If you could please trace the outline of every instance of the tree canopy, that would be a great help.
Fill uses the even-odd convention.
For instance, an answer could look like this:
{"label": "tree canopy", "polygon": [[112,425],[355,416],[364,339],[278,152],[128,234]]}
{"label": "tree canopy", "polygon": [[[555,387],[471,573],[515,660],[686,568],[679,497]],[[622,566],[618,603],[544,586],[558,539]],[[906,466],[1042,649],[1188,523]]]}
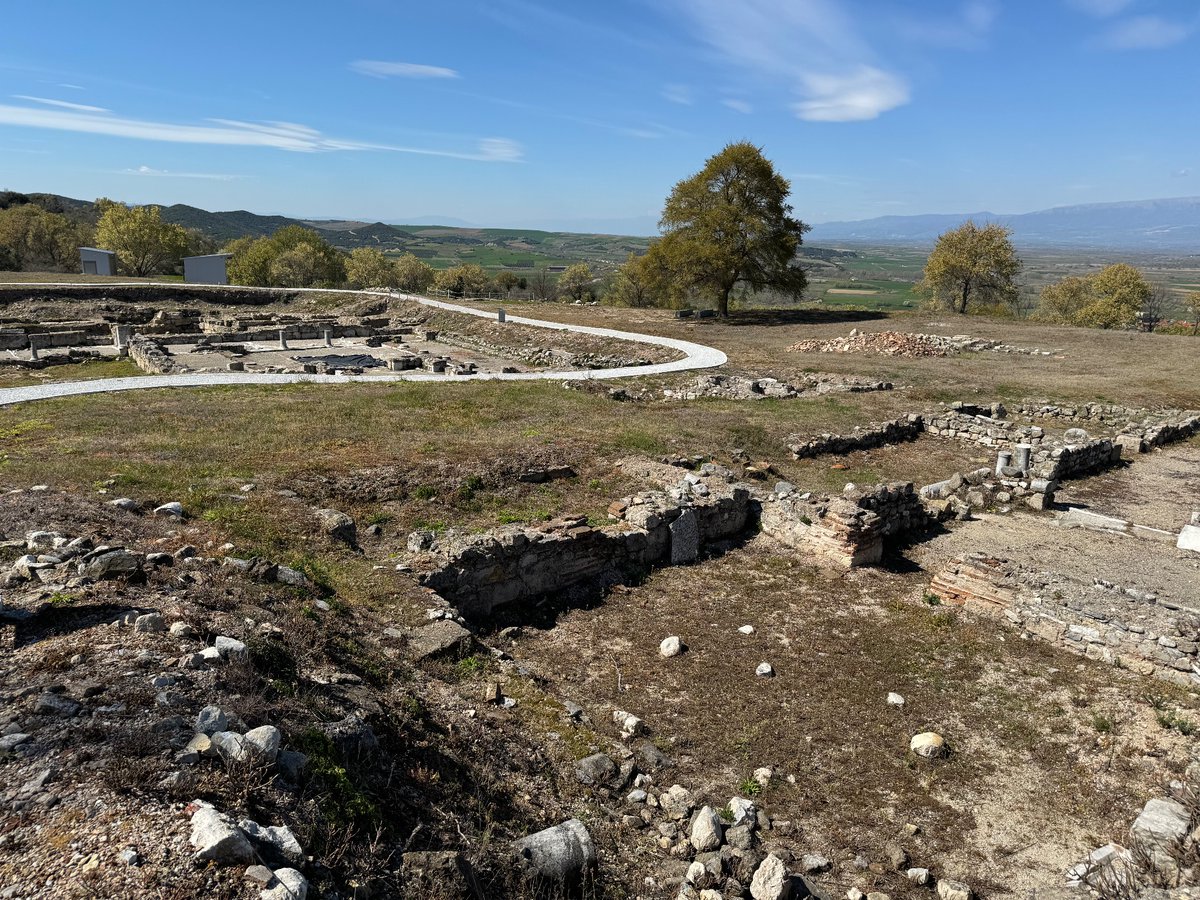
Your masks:
{"label": "tree canopy", "polygon": [[606,296],[606,301],[617,305],[633,307],[644,307],[654,305],[657,291],[661,289],[660,279],[652,267],[653,261],[647,256],[639,256],[631,252],[624,263],[617,269]]}
{"label": "tree canopy", "polygon": [[806,276],[796,261],[796,253],[809,226],[791,216],[790,185],[752,143],[742,142],[730,144],[708,160],[700,172],[677,183],[667,198],[659,225],[664,235],[650,245],[648,265],[669,273],[670,290],[676,294],[696,295],[716,303],[720,316],[728,315],[729,297],[739,283],[754,293],[769,288],[799,299],[806,285]]}
{"label": "tree canopy", "polygon": [[458,266],[438,272],[433,283],[437,289],[448,292],[449,296],[460,297],[478,296],[485,292],[488,286],[489,280],[485,271],[478,264],[463,264]]}
{"label": "tree canopy", "polygon": [[940,235],[927,261],[923,279],[917,286],[917,290],[934,301],[958,313],[1006,306],[1016,308],[1019,297],[1016,279],[1023,266],[1010,240],[1010,230],[998,224],[990,224],[981,228],[968,219],[964,224]]}
{"label": "tree canopy", "polygon": [[558,282],[558,292],[576,302],[582,301],[584,295],[588,290],[593,279],[593,275],[589,266],[582,262],[569,265],[559,277]]}
{"label": "tree canopy", "polygon": [[346,257],[321,237],[315,230],[299,226],[285,226],[267,238],[240,238],[227,246],[225,251],[232,254],[228,269],[231,282],[244,285],[286,287],[338,287],[346,281]]}
{"label": "tree canopy", "polygon": [[411,293],[419,293],[425,291],[434,281],[435,273],[432,267],[412,253],[406,253],[396,261],[395,266],[397,274],[397,286],[400,290]]}
{"label": "tree canopy", "polygon": [[175,268],[190,249],[191,237],[183,227],[162,221],[160,206],[130,207],[102,198],[95,202],[101,214],[96,229],[96,243],[101,248],[114,251],[120,266],[129,275],[140,277],[156,275]]}
{"label": "tree canopy", "polygon": [[10,203],[6,208],[0,208],[0,269],[17,271],[29,268],[48,267],[66,270],[77,268],[79,260],[78,247],[91,243],[94,237],[92,229],[84,223],[71,219],[64,215],[47,211],[38,205]]}
{"label": "tree canopy", "polygon": [[377,288],[393,289],[398,287],[399,277],[394,262],[376,248],[362,247],[351,251],[346,266],[347,280],[351,286],[364,289]]}
{"label": "tree canopy", "polygon": [[1049,321],[1095,328],[1122,328],[1131,326],[1153,296],[1154,290],[1139,269],[1123,262],[1107,266],[1099,272],[1088,276],[1070,276],[1042,289],[1039,317]]}

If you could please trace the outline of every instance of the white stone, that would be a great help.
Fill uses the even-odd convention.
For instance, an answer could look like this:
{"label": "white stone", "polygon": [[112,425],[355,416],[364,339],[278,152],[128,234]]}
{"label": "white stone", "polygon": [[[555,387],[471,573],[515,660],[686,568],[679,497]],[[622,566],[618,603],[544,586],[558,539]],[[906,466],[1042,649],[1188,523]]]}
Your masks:
{"label": "white stone", "polygon": [[918,885],[925,885],[929,883],[930,879],[930,873],[929,869],[921,867],[913,867],[906,870],[906,877],[912,883]]}
{"label": "white stone", "polygon": [[198,861],[210,860],[222,863],[250,863],[256,861],[256,854],[247,836],[226,817],[210,807],[202,807],[192,816],[190,842],[195,850],[194,859]]}
{"label": "white stone", "polygon": [[237,763],[249,761],[251,757],[251,750],[243,735],[229,731],[219,731],[210,736],[211,744],[222,758]]}
{"label": "white stone", "polygon": [[246,646],[243,642],[227,636],[217,636],[214,642],[214,646],[221,657],[227,659],[233,659],[244,658],[247,654]]}
{"label": "white stone", "polygon": [[172,501],[161,505],[155,508],[154,513],[155,516],[179,519],[183,518],[184,512],[182,504],[176,501]]}
{"label": "white stone", "polygon": [[244,738],[262,760],[274,762],[279,752],[282,736],[280,730],[274,726],[264,725],[246,732]]}
{"label": "white stone", "polygon": [[969,886],[964,883],[956,881],[944,879],[939,879],[937,885],[937,894],[941,900],[970,900],[972,891]]}
{"label": "white stone", "polygon": [[669,636],[660,643],[659,651],[661,656],[665,658],[670,658],[679,655],[682,651],[682,643],[679,637],[675,636]]}
{"label": "white stone", "polygon": [[750,887],[750,892],[753,900],[786,900],[791,894],[791,887],[784,862],[772,853],[766,857],[755,872]]}
{"label": "white stone", "polygon": [[738,628],[739,632],[745,635],[753,634],[755,630],[754,626],[746,624]]}
{"label": "white stone", "polygon": [[267,888],[260,892],[260,900],[306,900],[308,887],[307,879],[298,871],[291,868],[282,868],[274,871],[274,878]]}
{"label": "white stone", "polygon": [[762,662],[757,667],[755,671],[756,676],[763,677],[773,677],[775,673],[773,667],[768,662]]}
{"label": "white stone", "polygon": [[1200,525],[1194,524],[1188,524],[1183,527],[1179,535],[1176,545],[1179,549],[1200,553]]}
{"label": "white stone", "polygon": [[698,852],[707,852],[719,849],[722,843],[723,827],[718,813],[711,806],[704,806],[696,816],[691,829],[689,839],[694,849]]}
{"label": "white stone", "polygon": [[935,732],[926,732],[915,735],[910,742],[910,751],[925,758],[935,758],[945,754],[945,743],[943,738]]}
{"label": "white stone", "polygon": [[773,770],[768,767],[761,767],[754,770],[752,777],[758,784],[764,788],[768,786],[773,775]]}
{"label": "white stone", "polygon": [[1154,798],[1147,802],[1130,829],[1131,837],[1146,850],[1162,849],[1169,850],[1177,846],[1181,847],[1189,832],[1190,819],[1187,809],[1177,801],[1161,798]]}
{"label": "white stone", "polygon": [[887,704],[891,706],[902,707],[905,705],[905,699],[902,695],[893,692],[889,692],[886,699]]}
{"label": "white stone", "polygon": [[218,732],[226,731],[228,727],[228,718],[224,711],[214,705],[210,705],[203,708],[197,715],[195,726],[196,732],[211,736]]}
{"label": "white stone", "polygon": [[728,805],[732,813],[732,825],[737,826],[756,822],[756,806],[752,801],[739,797],[733,797]]}

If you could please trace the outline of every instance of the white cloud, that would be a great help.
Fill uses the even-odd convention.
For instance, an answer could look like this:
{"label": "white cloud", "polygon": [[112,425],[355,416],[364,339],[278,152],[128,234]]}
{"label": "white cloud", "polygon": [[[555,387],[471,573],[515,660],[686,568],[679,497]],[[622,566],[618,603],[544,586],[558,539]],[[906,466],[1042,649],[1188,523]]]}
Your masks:
{"label": "white cloud", "polygon": [[1187,39],[1192,33],[1192,27],[1170,21],[1158,16],[1149,15],[1130,18],[1114,23],[1099,39],[1100,46],[1112,49],[1126,50],[1159,49],[1179,43]]}
{"label": "white cloud", "polygon": [[67,109],[80,112],[99,113],[106,113],[110,110],[100,107],[75,103],[71,102],[26,95],[12,95],[14,99],[18,99],[33,102],[58,108]]}
{"label": "white cloud", "polygon": [[1134,0],[1066,0],[1067,4],[1078,10],[1090,15],[1103,18],[1115,15],[1131,5]]}
{"label": "white cloud", "polygon": [[350,69],[361,74],[376,78],[397,77],[415,79],[455,79],[461,76],[456,70],[445,67],[393,61],[365,60],[357,60],[350,63]]}
{"label": "white cloud", "polygon": [[1172,172],[1172,177],[1178,178],[1187,177],[1191,175],[1191,169],[1185,167]]}
{"label": "white cloud", "polygon": [[244,177],[238,175],[211,173],[174,172],[154,168],[143,165],[133,169],[124,169],[120,174],[156,177],[223,181],[231,181]]}
{"label": "white cloud", "polygon": [[518,162],[523,155],[520,145],[508,139],[490,138],[478,142],[475,151],[466,151],[400,146],[329,137],[306,125],[274,121],[256,123],[217,119],[202,125],[170,123],[67,110],[0,105],[0,125],[46,129],[161,142],[211,145],[262,147],[298,152],[373,150],[491,162]]}
{"label": "white cloud", "polygon": [[803,80],[808,98],[794,105],[794,109],[800,118],[810,121],[835,122],[858,121],[876,118],[880,113],[906,104],[910,97],[908,88],[904,81],[891,74],[869,66],[862,66],[854,72],[844,75],[813,74],[804,76]]}
{"label": "white cloud", "polygon": [[904,78],[883,68],[860,34],[854,18],[836,0],[742,0],[734,5],[725,0],[673,0],[675,11],[690,21],[697,34],[731,63],[793,86],[802,99],[793,106],[799,117],[815,121],[850,121],[871,119],[908,101],[910,94]]}
{"label": "white cloud", "polygon": [[664,86],[661,92],[661,96],[668,101],[677,104],[690,106],[694,103],[691,89],[688,86],[680,84],[669,84]]}
{"label": "white cloud", "polygon": [[723,105],[732,110],[744,114],[751,114],[754,108],[747,101],[735,98],[727,98],[721,101]]}

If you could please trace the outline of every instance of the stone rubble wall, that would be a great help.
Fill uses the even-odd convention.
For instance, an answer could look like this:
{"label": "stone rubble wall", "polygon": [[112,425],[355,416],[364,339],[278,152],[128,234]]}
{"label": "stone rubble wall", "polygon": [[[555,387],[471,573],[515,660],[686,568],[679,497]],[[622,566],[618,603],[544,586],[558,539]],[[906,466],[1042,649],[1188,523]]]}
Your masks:
{"label": "stone rubble wall", "polygon": [[50,323],[45,325],[39,324],[24,324],[0,329],[0,350],[27,350],[32,342],[39,350],[64,347],[78,347],[111,343],[111,326],[107,323],[71,323],[60,326]]}
{"label": "stone rubble wall", "polygon": [[788,446],[795,459],[809,458],[829,454],[839,455],[854,451],[871,449],[891,444],[917,440],[926,429],[925,419],[917,413],[903,418],[856,428],[847,435],[825,434],[805,440],[793,441],[790,437]]}
{"label": "stone rubble wall", "polygon": [[786,488],[757,497],[747,485],[707,483],[696,476],[667,491],[647,491],[612,503],[609,513],[615,524],[595,528],[582,519],[561,519],[538,528],[508,526],[483,534],[413,532],[408,542],[422,584],[453,604],[466,619],[486,619],[500,608],[603,578],[620,584],[627,576],[653,566],[692,563],[706,547],[744,535],[757,523],[764,534],[821,561],[844,569],[878,563],[886,542],[925,532],[931,521],[911,483],[886,484],[864,491],[852,490],[839,497],[818,497]]}
{"label": "stone rubble wall", "polygon": [[946,604],[963,607],[970,612],[1006,622],[1034,636],[1088,658],[1195,689],[1200,683],[1200,662],[1197,655],[1200,639],[1200,611],[1159,595],[1097,579],[1091,586],[1053,573],[1034,571],[1004,559],[973,553],[953,560],[931,582],[930,593]]}
{"label": "stone rubble wall", "polygon": [[149,374],[169,374],[173,372],[181,371],[182,367],[177,364],[162,344],[150,338],[140,335],[135,335],[131,338],[128,348],[129,358],[143,371]]}
{"label": "stone rubble wall", "polygon": [[421,576],[421,583],[455,604],[466,619],[484,619],[501,607],[564,589],[595,578],[612,577],[619,582],[625,574],[665,562],[692,562],[705,545],[745,533],[750,512],[750,491],[736,484],[721,496],[676,500],[661,492],[648,492],[613,504],[617,524],[594,528],[581,519],[562,519],[541,528],[505,527],[484,535],[469,536],[453,532],[427,538],[421,531],[410,537],[410,549],[431,554],[435,565]]}
{"label": "stone rubble wall", "polygon": [[565,350],[538,346],[522,347],[496,343],[475,335],[446,331],[437,331],[437,340],[441,343],[496,357],[518,361],[534,367],[555,368],[602,369],[645,366],[662,360],[642,356],[632,357],[598,353],[577,353]]}
{"label": "stone rubble wall", "polygon": [[893,390],[894,384],[858,376],[823,373],[806,373],[795,382],[786,382],[770,377],[752,377],[720,373],[699,375],[687,386],[677,389],[663,389],[662,397],[669,400],[696,400],[708,398],[738,400],[787,399],[828,395],[832,393],[854,393]]}

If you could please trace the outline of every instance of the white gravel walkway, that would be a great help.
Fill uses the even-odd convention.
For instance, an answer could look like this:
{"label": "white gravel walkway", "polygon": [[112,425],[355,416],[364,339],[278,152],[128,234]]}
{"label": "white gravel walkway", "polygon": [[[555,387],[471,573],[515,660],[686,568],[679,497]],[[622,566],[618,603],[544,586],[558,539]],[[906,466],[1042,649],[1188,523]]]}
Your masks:
{"label": "white gravel walkway", "polygon": [[[665,363],[596,370],[544,371],[513,373],[479,373],[474,375],[456,376],[420,371],[374,375],[275,374],[238,372],[144,376],[49,383],[32,386],[0,389],[0,406],[75,395],[170,387],[198,387],[247,384],[278,384],[301,383],[337,384],[356,382],[432,381],[448,383],[477,380],[531,381],[536,380],[606,380],[710,368],[722,365],[727,361],[726,354],[714,348],[682,340],[602,328],[549,322],[517,316],[507,316],[507,321],[540,328],[568,331],[672,348],[685,354],[683,359]],[[398,295],[426,306],[496,320],[493,312],[410,295]],[[21,286],[85,288],[95,286],[76,283],[21,283]],[[155,285],[151,281],[108,284]],[[362,294],[379,293],[364,291],[319,291]],[[162,283],[163,287],[178,287],[176,283]]]}

